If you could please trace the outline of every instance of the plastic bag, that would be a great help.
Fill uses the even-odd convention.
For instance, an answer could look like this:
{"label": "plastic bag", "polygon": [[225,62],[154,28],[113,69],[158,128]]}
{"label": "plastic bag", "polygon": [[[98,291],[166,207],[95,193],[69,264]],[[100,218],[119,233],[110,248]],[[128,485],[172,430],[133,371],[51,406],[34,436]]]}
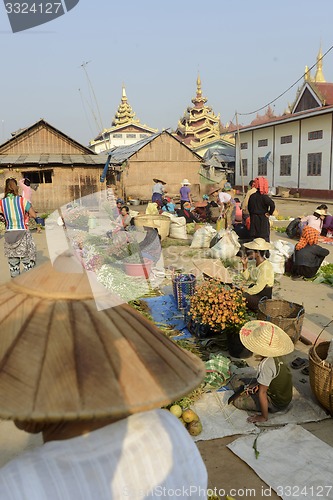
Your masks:
{"label": "plastic bag", "polygon": [[300,236],[300,230],[299,225],[301,221],[301,219],[299,218],[295,218],[289,223],[286,229],[286,233],[289,238],[295,238]]}
{"label": "plastic bag", "polygon": [[156,203],[155,202],[151,202],[149,203],[148,204],[145,213],[148,215],[158,215],[159,213],[158,207]]}
{"label": "plastic bag", "polygon": [[238,240],[236,233],[232,230],[219,231],[219,235],[221,235],[221,239],[211,249],[211,254],[213,258],[229,259],[235,257],[241,246]]}
{"label": "plastic bag", "polygon": [[220,216],[217,220],[216,225],[216,231],[218,232],[222,230],[223,229],[225,229],[225,219]]}

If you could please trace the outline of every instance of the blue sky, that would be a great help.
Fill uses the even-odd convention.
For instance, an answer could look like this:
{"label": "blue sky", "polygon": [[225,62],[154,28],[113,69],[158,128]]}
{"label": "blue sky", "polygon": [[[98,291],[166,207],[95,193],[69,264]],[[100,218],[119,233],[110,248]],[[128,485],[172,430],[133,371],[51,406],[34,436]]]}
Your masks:
{"label": "blue sky", "polygon": [[[1,80],[0,117],[0,142],[10,137],[11,132],[30,125],[41,117],[85,145],[101,128],[92,115],[99,115],[81,64],[90,61],[86,67],[100,110],[103,127],[109,127],[121,97],[121,85],[125,83],[128,99],[141,122],[155,128],[176,128],[178,120],[195,95],[198,70],[201,76],[203,91],[215,113],[220,113],[223,124],[230,121],[236,110],[240,113],[247,113],[263,106],[277,96],[302,75],[305,66],[315,63],[320,43],[324,53],[333,43],[332,21],[333,13],[333,0],[281,0],[277,1],[249,0],[164,1],[158,0],[124,1],[104,0],[80,0],[79,4],[64,16],[35,29],[13,34],[3,5],[0,5]],[[323,60],[323,69],[326,80],[333,82],[333,49]],[[295,88],[275,103],[275,113],[281,113],[294,98],[296,92]],[[238,117],[241,123],[248,124],[256,115]]]}

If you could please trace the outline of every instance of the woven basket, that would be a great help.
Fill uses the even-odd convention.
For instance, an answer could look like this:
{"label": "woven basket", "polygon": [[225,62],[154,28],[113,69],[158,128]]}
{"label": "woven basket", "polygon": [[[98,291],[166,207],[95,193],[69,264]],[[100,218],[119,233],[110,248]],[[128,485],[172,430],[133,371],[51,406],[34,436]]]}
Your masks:
{"label": "woven basket", "polygon": [[315,396],[321,405],[330,412],[331,416],[333,416],[333,365],[329,364],[324,361],[327,355],[330,342],[324,342],[312,346],[309,351],[309,376],[311,388]]}
{"label": "woven basket", "polygon": [[188,308],[188,297],[192,296],[194,293],[196,282],[196,277],[192,274],[179,274],[174,276],[173,276],[172,280],[173,290],[174,297],[177,304],[177,308],[180,310]]}
{"label": "woven basket", "polygon": [[288,334],[294,343],[296,343],[300,337],[305,311],[303,306],[295,303],[284,300],[266,299],[259,301],[258,310],[258,319],[268,321],[278,326]]}

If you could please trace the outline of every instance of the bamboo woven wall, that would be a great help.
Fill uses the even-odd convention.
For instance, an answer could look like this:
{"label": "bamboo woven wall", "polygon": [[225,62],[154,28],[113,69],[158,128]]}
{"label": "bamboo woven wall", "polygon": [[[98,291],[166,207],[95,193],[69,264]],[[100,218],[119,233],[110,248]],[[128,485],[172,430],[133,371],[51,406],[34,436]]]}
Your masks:
{"label": "bamboo woven wall", "polygon": [[64,135],[44,126],[40,125],[14,139],[2,148],[0,148],[1,154],[39,154],[43,153],[48,154],[87,154],[87,149],[72,141]]}

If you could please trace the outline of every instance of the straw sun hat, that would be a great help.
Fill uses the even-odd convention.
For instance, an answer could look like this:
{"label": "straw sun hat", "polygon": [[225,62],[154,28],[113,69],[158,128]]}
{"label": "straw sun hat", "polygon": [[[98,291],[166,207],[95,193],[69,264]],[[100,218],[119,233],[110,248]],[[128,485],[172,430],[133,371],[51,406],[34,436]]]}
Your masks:
{"label": "straw sun hat", "polygon": [[220,259],[196,259],[193,263],[202,273],[210,278],[218,279],[225,283],[232,283],[232,280],[228,271],[222,264]]}
{"label": "straw sun hat", "polygon": [[158,183],[160,183],[164,185],[167,183],[162,180],[155,178],[153,178],[153,182]]}
{"label": "straw sun hat", "polygon": [[[187,394],[200,384],[205,374],[204,364],[193,354],[182,349],[169,339],[152,323],[125,303],[98,312],[86,272],[57,272],[49,262],[1,286],[0,321],[1,336],[0,351],[0,418],[29,422],[51,422],[88,420],[112,417],[120,419],[136,412],[145,411],[168,404]],[[61,268],[66,269],[66,262]]]}
{"label": "straw sun hat", "polygon": [[325,210],[320,209],[316,209],[314,212],[314,213],[319,215],[321,216],[325,216],[327,215],[325,211]]}
{"label": "straw sun hat", "polygon": [[182,180],[181,184],[184,185],[191,185],[191,184],[188,179],[187,180],[186,178]]}
{"label": "straw sun hat", "polygon": [[211,187],[208,192],[209,197],[210,196],[214,193],[218,191],[219,191],[220,187]]}
{"label": "straw sun hat", "polygon": [[244,243],[244,247],[255,251],[259,251],[262,250],[262,251],[266,250],[270,250],[274,248],[274,246],[262,238],[256,238],[252,241],[247,243]]}
{"label": "straw sun hat", "polygon": [[274,324],[266,321],[254,320],[246,323],[240,330],[240,339],[242,343],[247,349],[256,354],[266,357],[271,357],[282,356],[291,353],[294,349],[294,345],[290,337],[281,328]]}

